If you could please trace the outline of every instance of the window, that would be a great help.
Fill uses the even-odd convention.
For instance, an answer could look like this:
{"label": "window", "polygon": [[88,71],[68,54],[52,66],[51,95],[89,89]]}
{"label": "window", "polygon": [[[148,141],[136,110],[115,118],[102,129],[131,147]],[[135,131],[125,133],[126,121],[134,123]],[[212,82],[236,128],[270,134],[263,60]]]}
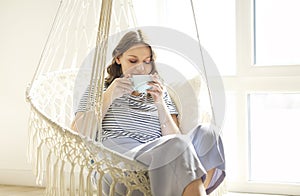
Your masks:
{"label": "window", "polygon": [[[292,38],[295,34],[284,34],[291,31],[299,34],[298,27],[294,22],[300,18],[294,11],[296,1],[288,0],[247,0],[243,1],[236,1],[236,56],[237,60],[236,67],[236,75],[223,77],[226,93],[231,92],[231,97],[226,98],[235,100],[228,102],[234,105],[235,110],[228,104],[228,112],[235,112],[236,120],[226,119],[224,137],[227,141],[225,148],[226,153],[235,152],[237,163],[228,162],[230,171],[235,174],[228,178],[229,191],[235,191],[272,194],[300,195],[300,182],[298,166],[300,161],[297,155],[293,156],[293,153],[299,154],[297,138],[299,138],[299,127],[297,118],[299,115],[300,85],[300,45],[298,36]],[[277,15],[273,17],[273,11],[280,8],[276,13]],[[295,18],[288,19],[293,13]],[[237,141],[232,140],[234,133]],[[285,29],[281,32],[277,29]]]}
{"label": "window", "polygon": [[250,156],[249,180],[254,181],[285,183],[300,183],[300,171],[298,167],[300,164],[300,158],[299,153],[300,145],[299,141],[300,135],[300,126],[299,122],[300,110],[300,94],[296,93],[251,93],[248,97],[249,121]]}
{"label": "window", "polygon": [[300,64],[300,27],[299,23],[300,15],[299,9],[300,5],[300,0],[253,0],[254,30],[254,64],[259,65],[291,65]]}

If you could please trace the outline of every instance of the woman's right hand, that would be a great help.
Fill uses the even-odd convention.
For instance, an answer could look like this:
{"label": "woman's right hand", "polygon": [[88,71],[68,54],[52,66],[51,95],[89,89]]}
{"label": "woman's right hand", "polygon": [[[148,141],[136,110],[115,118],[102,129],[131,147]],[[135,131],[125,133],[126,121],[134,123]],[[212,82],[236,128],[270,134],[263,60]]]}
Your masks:
{"label": "woman's right hand", "polygon": [[124,95],[125,94],[129,94],[133,92],[133,89],[131,80],[129,79],[130,75],[127,75],[127,76],[120,78],[116,78],[110,85],[107,89],[106,92],[107,93],[111,96],[110,97],[106,97],[111,99],[111,102],[115,99],[120,97]]}

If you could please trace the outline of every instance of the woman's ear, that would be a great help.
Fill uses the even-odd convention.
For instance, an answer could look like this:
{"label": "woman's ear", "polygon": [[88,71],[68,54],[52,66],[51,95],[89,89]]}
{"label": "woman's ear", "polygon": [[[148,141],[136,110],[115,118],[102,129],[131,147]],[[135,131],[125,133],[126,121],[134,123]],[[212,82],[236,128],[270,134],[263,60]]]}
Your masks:
{"label": "woman's ear", "polygon": [[121,64],[119,57],[118,58],[117,56],[115,60],[117,64]]}

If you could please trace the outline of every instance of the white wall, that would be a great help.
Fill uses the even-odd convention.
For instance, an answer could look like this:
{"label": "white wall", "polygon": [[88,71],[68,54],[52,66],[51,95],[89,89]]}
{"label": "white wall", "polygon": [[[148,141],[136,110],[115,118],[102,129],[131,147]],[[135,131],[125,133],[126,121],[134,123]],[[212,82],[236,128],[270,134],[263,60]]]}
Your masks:
{"label": "white wall", "polygon": [[0,3],[0,93],[0,107],[2,112],[0,114],[0,184],[35,185],[31,166],[27,161],[26,154],[27,146],[27,133],[29,110],[29,105],[25,100],[25,90],[27,85],[31,80],[37,65],[52,22],[59,4],[59,0],[1,0]]}

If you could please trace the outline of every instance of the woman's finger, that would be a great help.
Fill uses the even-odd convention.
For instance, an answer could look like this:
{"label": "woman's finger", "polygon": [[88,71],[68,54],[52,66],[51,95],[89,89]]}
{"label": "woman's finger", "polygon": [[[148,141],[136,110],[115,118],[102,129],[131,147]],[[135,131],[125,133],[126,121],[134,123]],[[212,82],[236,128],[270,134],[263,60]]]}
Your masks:
{"label": "woman's finger", "polygon": [[162,92],[163,90],[163,86],[160,84],[156,82],[149,82],[148,85],[152,87],[150,90],[157,90]]}

